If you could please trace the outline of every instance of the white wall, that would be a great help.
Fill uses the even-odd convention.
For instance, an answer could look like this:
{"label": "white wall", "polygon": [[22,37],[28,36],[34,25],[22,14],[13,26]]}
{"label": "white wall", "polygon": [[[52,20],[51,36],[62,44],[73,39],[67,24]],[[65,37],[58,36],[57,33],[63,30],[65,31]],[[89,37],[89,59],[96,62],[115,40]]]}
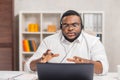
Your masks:
{"label": "white wall", "polygon": [[120,51],[119,52],[120,48],[120,37],[119,39],[120,33],[120,8],[119,10],[120,6],[120,0],[15,0],[14,7],[15,5],[15,17],[19,12],[20,11],[26,11],[24,10],[31,11],[37,11],[35,10],[42,11],[65,11],[69,9],[73,9],[79,11],[104,11],[105,15],[105,45],[106,50],[110,66],[110,71],[116,71],[116,65],[119,64],[120,64],[120,53],[119,55]]}
{"label": "white wall", "polygon": [[105,16],[105,20],[106,18],[105,23],[105,37],[106,35],[105,40],[105,44],[106,42],[105,46],[107,51],[107,53],[109,59],[110,67],[110,71],[116,71],[116,65],[120,64],[120,8],[119,10],[120,6],[120,0],[108,0],[104,3],[106,3],[104,6],[104,10],[106,15]]}

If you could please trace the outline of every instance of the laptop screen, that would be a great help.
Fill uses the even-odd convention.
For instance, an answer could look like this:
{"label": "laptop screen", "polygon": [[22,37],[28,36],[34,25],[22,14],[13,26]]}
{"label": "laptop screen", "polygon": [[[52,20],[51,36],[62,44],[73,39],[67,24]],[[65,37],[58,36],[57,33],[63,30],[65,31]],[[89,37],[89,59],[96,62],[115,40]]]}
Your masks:
{"label": "laptop screen", "polygon": [[47,64],[43,63],[38,63],[37,66],[37,71],[39,80],[93,80],[93,75],[94,65],[89,63],[76,64],[70,63],[72,64],[68,63],[45,63]]}

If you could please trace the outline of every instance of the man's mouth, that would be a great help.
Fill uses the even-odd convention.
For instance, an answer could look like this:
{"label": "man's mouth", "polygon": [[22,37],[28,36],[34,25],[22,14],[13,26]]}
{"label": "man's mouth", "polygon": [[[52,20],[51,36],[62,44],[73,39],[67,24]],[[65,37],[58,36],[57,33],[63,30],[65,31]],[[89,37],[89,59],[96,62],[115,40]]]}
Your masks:
{"label": "man's mouth", "polygon": [[69,36],[75,36],[75,33],[74,32],[70,32],[66,34]]}

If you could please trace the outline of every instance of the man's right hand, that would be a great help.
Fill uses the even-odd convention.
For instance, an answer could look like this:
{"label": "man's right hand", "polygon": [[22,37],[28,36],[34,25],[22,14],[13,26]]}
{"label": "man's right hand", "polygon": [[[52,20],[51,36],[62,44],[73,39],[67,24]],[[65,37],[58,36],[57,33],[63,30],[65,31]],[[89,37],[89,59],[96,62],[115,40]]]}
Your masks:
{"label": "man's right hand", "polygon": [[49,61],[51,59],[55,57],[58,57],[60,55],[58,54],[54,54],[50,51],[52,50],[47,50],[42,56],[40,59],[34,60],[30,63],[30,66],[31,70],[36,71],[37,67],[36,66],[37,63],[45,63]]}
{"label": "man's right hand", "polygon": [[40,59],[39,62],[41,63],[45,63],[52,59],[52,58],[57,57],[60,55],[58,54],[54,54],[51,52],[52,51],[48,49],[43,55]]}

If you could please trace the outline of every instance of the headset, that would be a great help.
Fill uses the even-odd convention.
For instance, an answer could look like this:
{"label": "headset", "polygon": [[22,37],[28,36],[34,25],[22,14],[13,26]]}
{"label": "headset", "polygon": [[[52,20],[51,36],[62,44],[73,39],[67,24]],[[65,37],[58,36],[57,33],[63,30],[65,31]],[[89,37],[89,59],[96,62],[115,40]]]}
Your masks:
{"label": "headset", "polygon": [[[75,15],[79,17],[81,22],[80,21],[81,25],[81,30],[84,29],[83,22],[82,24],[82,19],[79,13],[73,10],[69,10],[65,12],[62,16],[60,20],[60,29],[62,29],[62,21],[64,17],[72,15]],[[85,41],[87,47],[87,51],[89,57],[90,55],[90,54],[88,42],[84,34],[81,33],[81,34],[83,37]],[[67,53],[62,60],[59,62],[62,63],[63,62],[67,55]],[[89,58],[90,60],[90,57]]]}

